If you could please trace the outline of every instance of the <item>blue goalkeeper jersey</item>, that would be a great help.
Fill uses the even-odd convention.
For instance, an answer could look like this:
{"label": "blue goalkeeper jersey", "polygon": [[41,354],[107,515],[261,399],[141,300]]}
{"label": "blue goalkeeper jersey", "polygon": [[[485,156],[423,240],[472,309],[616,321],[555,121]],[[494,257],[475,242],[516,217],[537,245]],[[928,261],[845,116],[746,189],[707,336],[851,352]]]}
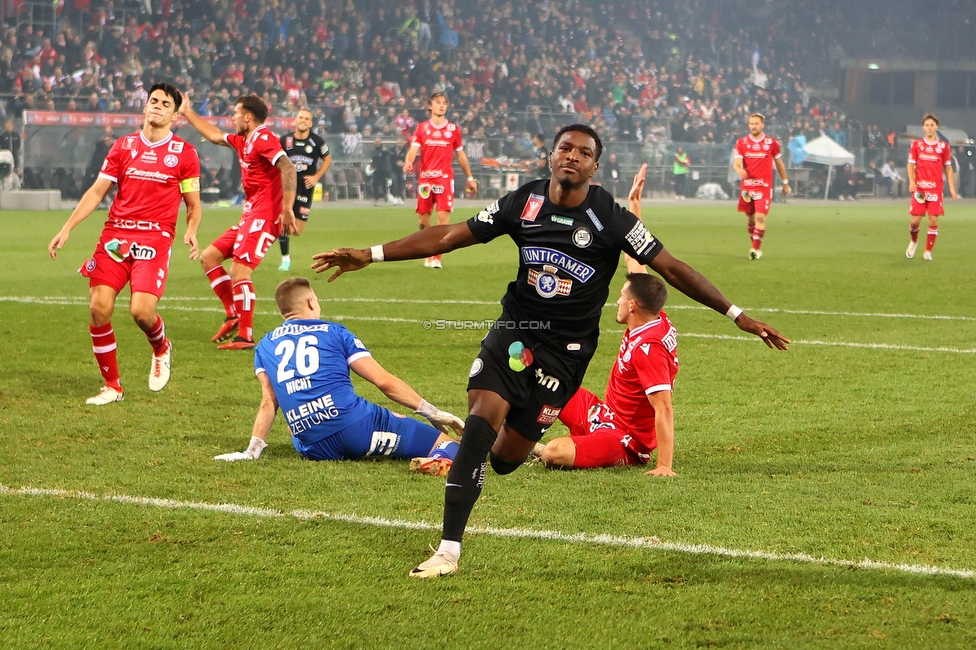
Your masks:
{"label": "blue goalkeeper jersey", "polygon": [[365,345],[342,325],[320,320],[288,320],[262,338],[255,350],[255,374],[265,372],[270,380],[280,408],[293,435],[306,445],[313,444],[342,430],[370,415],[376,407],[355,393],[350,377],[350,364],[361,358],[371,356]]}

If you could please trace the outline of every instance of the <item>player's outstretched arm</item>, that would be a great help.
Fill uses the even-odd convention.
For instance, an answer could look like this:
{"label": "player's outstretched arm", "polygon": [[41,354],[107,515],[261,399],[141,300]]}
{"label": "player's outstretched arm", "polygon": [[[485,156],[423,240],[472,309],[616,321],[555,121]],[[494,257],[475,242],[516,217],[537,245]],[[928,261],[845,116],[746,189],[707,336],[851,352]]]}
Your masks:
{"label": "player's outstretched arm", "polygon": [[446,253],[457,249],[480,243],[474,236],[466,222],[455,224],[431,227],[414,233],[402,239],[368,249],[358,249],[342,248],[313,255],[312,269],[318,274],[332,268],[338,269],[327,281],[331,282],[344,273],[361,269],[375,261],[397,261],[415,259]]}
{"label": "player's outstretched arm", "polygon": [[404,381],[386,370],[370,356],[360,358],[350,364],[350,368],[361,377],[373,384],[391,400],[413,410],[415,414],[421,415],[428,419],[434,427],[444,433],[448,433],[448,428],[453,429],[459,437],[463,432],[464,422],[452,414],[438,409],[425,400],[410,386]]}
{"label": "player's outstretched arm", "polygon": [[182,95],[182,101],[178,113],[183,115],[194,129],[195,129],[207,140],[215,144],[223,146],[230,146],[226,141],[224,132],[215,125],[208,122],[199,115],[193,108],[193,104],[189,95],[185,91]]}
{"label": "player's outstretched arm", "polygon": [[114,183],[104,178],[98,177],[92,185],[83,196],[65,224],[59,232],[50,242],[48,251],[52,259],[56,259],[58,250],[62,248],[69,238],[71,230],[88,217],[102,202]]}
{"label": "player's outstretched arm", "polygon": [[281,175],[283,198],[282,211],[278,220],[281,225],[281,232],[285,235],[293,235],[298,234],[293,208],[297,191],[297,169],[286,155],[281,155],[275,163]]}
{"label": "player's outstretched arm", "polygon": [[737,326],[743,331],[759,336],[768,347],[785,350],[791,341],[771,327],[760,321],[754,320],[729,302],[722,294],[707,278],[685,263],[674,258],[666,249],[660,251],[649,265],[667,282],[689,297],[700,303],[732,318]]}
{"label": "player's outstretched arm", "polygon": [[670,390],[663,390],[649,394],[648,399],[655,412],[655,429],[658,443],[657,454],[657,464],[655,469],[645,472],[644,475],[663,476],[678,476],[673,470],[674,442],[674,429],[673,408]]}
{"label": "player's outstretched arm", "polygon": [[[640,219],[641,217],[641,204],[642,192],[645,184],[647,163],[644,163],[635,175],[632,186],[628,194],[629,208],[632,213]],[[624,254],[626,266],[628,273],[647,273],[646,268],[638,261],[625,253]]]}
{"label": "player's outstretched arm", "polygon": [[214,460],[230,461],[249,460],[258,460],[266,445],[266,440],[272,425],[278,408],[278,404],[270,380],[265,372],[260,372],[257,376],[262,388],[262,398],[252,430],[252,434],[248,448],[242,452],[233,452],[215,456]]}
{"label": "player's outstretched arm", "polygon": [[190,247],[189,260],[196,260],[199,256],[199,246],[197,238],[198,229],[202,219],[202,205],[199,191],[195,192],[187,192],[183,194],[183,200],[187,208],[187,228],[183,238],[184,244]]}

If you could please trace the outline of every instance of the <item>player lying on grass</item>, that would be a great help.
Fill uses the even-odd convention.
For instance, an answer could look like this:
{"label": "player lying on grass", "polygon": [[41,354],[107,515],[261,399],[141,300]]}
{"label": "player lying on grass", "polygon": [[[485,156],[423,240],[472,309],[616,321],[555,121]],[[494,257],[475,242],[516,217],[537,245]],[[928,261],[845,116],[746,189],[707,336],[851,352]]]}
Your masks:
{"label": "player lying on grass", "polygon": [[[284,413],[294,446],[303,457],[312,460],[350,460],[382,456],[411,460],[410,469],[426,474],[446,476],[460,445],[446,434],[449,428],[461,435],[464,425],[460,419],[431,405],[402,380],[388,372],[376,362],[363,343],[342,325],[322,320],[320,303],[306,278],[292,278],[279,283],[274,299],[286,322],[262,338],[255,351],[255,373],[262,387],[262,398],[254,423],[250,443],[246,451],[217,455],[215,461],[257,460],[261,455],[279,406]],[[362,398],[355,393],[349,374],[349,369],[373,384],[392,400],[427,418],[431,425],[393,413]]]}
{"label": "player lying on grass", "polygon": [[[666,286],[660,279],[647,273],[645,267],[626,255],[628,274],[617,301],[616,322],[627,325],[603,400],[581,386],[559,414],[558,419],[570,429],[570,435],[553,439],[545,445],[537,444],[535,450],[549,467],[577,469],[647,464],[655,447],[658,451],[656,468],[644,474],[660,476],[673,476],[674,428],[671,395],[678,367],[676,330],[662,310],[668,295]],[[641,217],[640,202],[646,174],[646,163],[636,174],[629,195],[629,207],[634,216]]]}

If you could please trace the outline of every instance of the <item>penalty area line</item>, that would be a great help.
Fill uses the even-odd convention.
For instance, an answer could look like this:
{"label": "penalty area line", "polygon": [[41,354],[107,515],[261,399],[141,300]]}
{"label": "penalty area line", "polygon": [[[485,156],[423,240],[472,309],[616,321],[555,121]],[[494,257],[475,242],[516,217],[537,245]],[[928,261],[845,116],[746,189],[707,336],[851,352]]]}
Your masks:
{"label": "penalty area line", "polygon": [[[498,537],[552,541],[568,543],[654,550],[687,554],[815,565],[918,575],[945,576],[966,579],[976,578],[976,571],[931,565],[901,564],[868,559],[856,560],[834,559],[802,553],[773,553],[762,551],[735,549],[704,544],[689,544],[663,541],[656,537],[635,537],[581,533],[572,534],[555,531],[513,528],[476,527],[467,528],[466,533]],[[67,498],[170,509],[185,509],[266,518],[306,520],[318,519],[360,525],[409,530],[437,531],[441,526],[427,523],[377,517],[304,510],[285,511],[226,503],[211,503],[111,494],[101,495],[83,491],[24,487],[12,488],[0,484],[0,495],[9,496]]]}

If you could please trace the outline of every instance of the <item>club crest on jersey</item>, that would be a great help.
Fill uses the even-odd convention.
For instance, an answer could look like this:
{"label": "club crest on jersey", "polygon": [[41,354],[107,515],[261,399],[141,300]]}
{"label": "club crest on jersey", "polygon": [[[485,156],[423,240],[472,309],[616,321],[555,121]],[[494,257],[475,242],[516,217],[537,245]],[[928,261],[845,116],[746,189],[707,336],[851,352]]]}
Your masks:
{"label": "club crest on jersey", "polygon": [[184,146],[184,142],[172,140],[168,143],[167,152],[169,153],[178,154],[183,152]]}
{"label": "club crest on jersey", "polygon": [[310,144],[306,144],[305,148],[305,152],[308,153],[312,153],[313,149],[313,146]]}
{"label": "club crest on jersey", "polygon": [[171,154],[165,156],[163,161],[165,166],[172,168],[177,166],[179,161],[178,156]]}
{"label": "club crest on jersey", "polygon": [[523,209],[520,219],[523,221],[534,222],[538,215],[544,202],[545,197],[535,194],[530,194]]}
{"label": "club crest on jersey", "polygon": [[587,248],[592,242],[592,235],[589,230],[583,227],[580,227],[575,230],[572,237],[574,245],[575,245],[579,248]]}

